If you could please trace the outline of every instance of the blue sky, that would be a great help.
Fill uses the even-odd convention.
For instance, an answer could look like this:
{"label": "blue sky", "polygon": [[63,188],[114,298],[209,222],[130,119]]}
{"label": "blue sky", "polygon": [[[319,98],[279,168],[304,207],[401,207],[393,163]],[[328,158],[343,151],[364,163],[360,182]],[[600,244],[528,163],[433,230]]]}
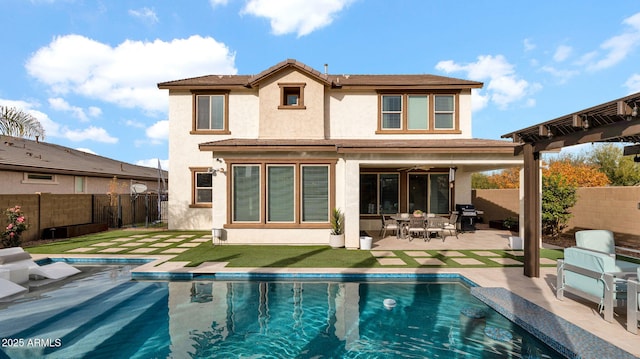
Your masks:
{"label": "blue sky", "polygon": [[387,0],[138,0],[134,1],[46,0],[0,0],[0,54],[0,105],[18,107],[33,114],[45,126],[46,141],[135,164],[155,167],[159,158],[164,169],[168,168],[168,139],[167,91],[156,89],[159,82],[212,74],[254,74],[291,57],[323,72],[326,63],[331,74],[434,74],[484,82],[484,88],[473,94],[473,137],[499,139],[503,134],[640,91],[640,2],[609,0],[515,2],[511,1]]}

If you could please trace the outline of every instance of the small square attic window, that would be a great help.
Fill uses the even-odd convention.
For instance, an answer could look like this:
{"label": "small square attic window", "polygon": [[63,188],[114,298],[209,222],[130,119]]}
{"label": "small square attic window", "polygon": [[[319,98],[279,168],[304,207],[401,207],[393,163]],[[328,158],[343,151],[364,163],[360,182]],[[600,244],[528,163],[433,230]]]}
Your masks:
{"label": "small square attic window", "polygon": [[305,83],[279,83],[281,96],[280,97],[280,103],[278,107],[280,109],[304,109],[304,91]]}

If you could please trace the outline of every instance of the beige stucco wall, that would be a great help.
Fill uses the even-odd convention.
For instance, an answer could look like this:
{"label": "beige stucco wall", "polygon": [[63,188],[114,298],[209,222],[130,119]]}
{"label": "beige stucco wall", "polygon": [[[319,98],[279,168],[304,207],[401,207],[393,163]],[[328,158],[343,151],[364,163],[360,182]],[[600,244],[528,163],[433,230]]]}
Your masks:
{"label": "beige stucco wall", "polygon": [[[35,193],[70,194],[75,193],[75,175],[54,174],[54,181],[50,182],[43,181],[41,182],[25,181],[24,172],[18,171],[0,171],[0,183],[3,183],[0,187],[0,194],[31,194]],[[85,182],[85,190],[81,193],[92,194],[107,194],[110,190],[111,182],[112,178],[98,177],[82,176]],[[129,193],[130,189],[130,180],[118,179],[115,187],[117,193]],[[157,181],[136,181],[136,183],[143,183],[151,190],[157,190]],[[35,170],[33,173],[40,173]]]}
{"label": "beige stucco wall", "polygon": [[[259,138],[286,138],[321,139],[325,138],[324,127],[324,97],[325,85],[297,71],[289,70],[260,83],[259,94],[260,111],[259,118]],[[281,88],[278,83],[304,83],[304,108],[281,109],[277,108],[281,103]]]}

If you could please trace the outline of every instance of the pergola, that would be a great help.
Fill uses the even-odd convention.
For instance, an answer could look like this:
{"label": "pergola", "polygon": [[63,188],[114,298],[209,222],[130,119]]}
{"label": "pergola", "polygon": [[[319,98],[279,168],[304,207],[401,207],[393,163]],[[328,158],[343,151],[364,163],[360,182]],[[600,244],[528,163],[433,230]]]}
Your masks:
{"label": "pergola", "polygon": [[548,121],[503,135],[502,138],[510,138],[521,145],[515,147],[514,155],[522,155],[524,162],[524,214],[524,236],[525,240],[524,255],[524,275],[531,277],[540,277],[540,252],[539,239],[541,235],[541,203],[540,192],[541,186],[539,173],[540,165],[540,154],[545,151],[557,150],[566,147],[585,143],[602,142],[614,142],[631,144],[624,148],[624,155],[640,154],[640,118],[639,114],[640,92],[585,109]]}

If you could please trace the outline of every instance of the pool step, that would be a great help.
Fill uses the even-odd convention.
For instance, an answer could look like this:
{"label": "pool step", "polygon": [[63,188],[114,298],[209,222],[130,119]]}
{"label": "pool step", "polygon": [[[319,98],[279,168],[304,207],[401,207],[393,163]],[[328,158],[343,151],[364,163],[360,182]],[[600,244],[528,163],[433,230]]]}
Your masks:
{"label": "pool step", "polygon": [[[40,320],[34,323],[28,315],[21,320],[31,321],[31,326],[10,336],[15,338],[48,339],[52,340],[59,339],[62,345],[58,346],[33,346],[27,350],[32,357],[37,357],[55,352],[55,356],[66,357],[83,357],[81,353],[92,351],[95,347],[133,321],[148,308],[157,303],[166,308],[168,299],[168,288],[167,283],[144,283],[126,282],[92,297],[78,304],[76,303],[57,311],[43,310],[36,315]],[[101,322],[106,320],[112,324],[106,326],[100,326]],[[26,354],[25,348],[21,348],[20,354]],[[50,316],[46,317],[47,312]]]}

